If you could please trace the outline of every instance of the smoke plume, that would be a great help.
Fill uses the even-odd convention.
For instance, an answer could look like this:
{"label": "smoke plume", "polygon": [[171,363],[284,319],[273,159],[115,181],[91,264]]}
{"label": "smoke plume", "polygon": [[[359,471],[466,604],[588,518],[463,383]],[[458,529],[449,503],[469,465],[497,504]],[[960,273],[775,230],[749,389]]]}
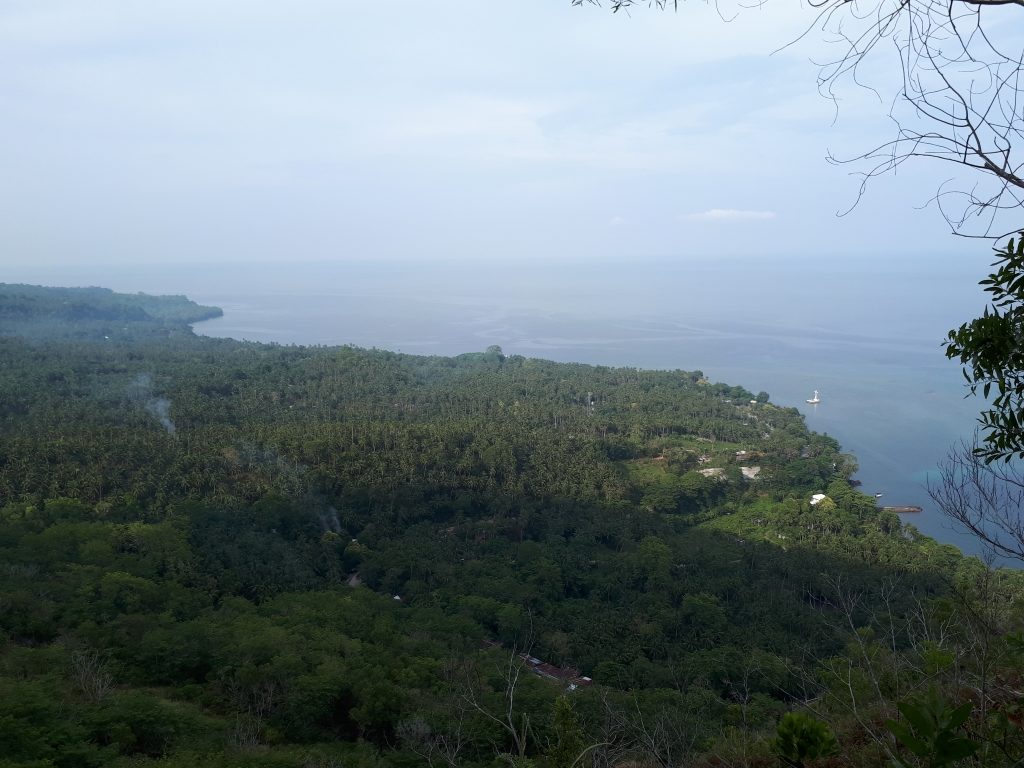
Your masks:
{"label": "smoke plume", "polygon": [[130,399],[143,405],[146,411],[157,419],[168,434],[175,435],[176,427],[169,415],[171,401],[162,397],[154,397],[152,389],[152,376],[147,373],[139,373],[129,387],[128,394]]}
{"label": "smoke plume", "polygon": [[174,423],[169,416],[170,401],[164,398],[155,398],[150,400],[146,404],[146,410],[156,418],[168,433],[172,435],[177,431]]}

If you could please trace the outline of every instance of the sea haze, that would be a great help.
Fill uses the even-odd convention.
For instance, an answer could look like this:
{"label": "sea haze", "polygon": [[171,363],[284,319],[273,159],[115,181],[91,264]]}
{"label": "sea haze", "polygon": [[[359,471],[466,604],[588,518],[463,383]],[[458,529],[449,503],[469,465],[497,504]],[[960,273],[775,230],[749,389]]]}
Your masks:
{"label": "sea haze", "polygon": [[[945,359],[940,343],[949,329],[979,314],[985,300],[978,285],[989,260],[977,257],[940,265],[925,257],[781,260],[740,258],[655,262],[468,264],[370,262],[39,269],[10,268],[3,279],[57,285],[103,285],[121,291],[184,293],[198,302],[222,306],[225,316],[195,326],[200,334],[287,344],[351,344],[419,354],[453,355],[497,344],[507,353],[567,361],[647,368],[701,370],[711,379],[769,392],[773,403],[800,408],[810,428],[836,437],[858,459],[864,492],[883,494],[880,503],[923,506],[925,513],[904,517],[929,535],[976,553],[976,542],[952,529],[930,502],[925,486],[951,445],[972,435],[981,401],[967,397],[959,366]],[[815,407],[804,402],[816,388],[823,401]]]}

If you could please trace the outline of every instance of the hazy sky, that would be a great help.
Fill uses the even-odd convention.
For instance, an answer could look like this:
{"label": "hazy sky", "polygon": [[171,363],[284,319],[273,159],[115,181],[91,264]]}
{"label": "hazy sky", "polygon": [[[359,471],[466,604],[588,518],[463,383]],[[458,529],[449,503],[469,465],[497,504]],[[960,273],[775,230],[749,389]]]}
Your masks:
{"label": "hazy sky", "polygon": [[837,219],[856,197],[858,183],[848,168],[828,165],[825,153],[854,154],[890,136],[885,106],[867,91],[848,89],[833,125],[834,107],[816,92],[813,58],[827,55],[818,35],[772,56],[772,50],[796,38],[814,12],[779,0],[724,24],[714,6],[689,2],[675,14],[639,9],[628,15],[560,0],[405,2],[214,0],[6,0],[0,7],[0,233],[0,263],[235,261],[421,258],[688,258],[737,253],[873,256],[910,251],[948,253],[980,246],[951,238],[937,211],[922,209],[946,171],[923,163],[874,184],[856,211]]}

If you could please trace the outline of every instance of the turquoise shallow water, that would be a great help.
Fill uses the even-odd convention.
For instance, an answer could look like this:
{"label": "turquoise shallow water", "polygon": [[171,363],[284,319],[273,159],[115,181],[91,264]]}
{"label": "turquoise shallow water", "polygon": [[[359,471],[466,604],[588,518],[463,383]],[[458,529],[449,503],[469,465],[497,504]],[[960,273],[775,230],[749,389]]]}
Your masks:
{"label": "turquoise shallow water", "polygon": [[[404,263],[282,264],[40,269],[28,267],[4,270],[3,280],[52,284],[103,285],[122,291],[178,293],[224,308],[224,317],[198,324],[197,333],[279,343],[352,344],[423,354],[457,354],[499,343],[506,353],[609,365],[701,370],[712,379],[769,392],[774,403],[799,407],[811,428],[834,436],[858,459],[864,492],[883,493],[882,504],[923,506],[926,512],[906,518],[928,534],[974,553],[975,542],[953,530],[933,507],[924,485],[953,442],[971,435],[980,403],[965,396],[959,367],[945,359],[940,344],[948,329],[978,314],[984,298],[977,284],[989,259],[981,258],[939,264],[927,257],[787,261],[746,259],[544,265],[537,263]],[[819,406],[804,403],[815,388],[822,393]]]}

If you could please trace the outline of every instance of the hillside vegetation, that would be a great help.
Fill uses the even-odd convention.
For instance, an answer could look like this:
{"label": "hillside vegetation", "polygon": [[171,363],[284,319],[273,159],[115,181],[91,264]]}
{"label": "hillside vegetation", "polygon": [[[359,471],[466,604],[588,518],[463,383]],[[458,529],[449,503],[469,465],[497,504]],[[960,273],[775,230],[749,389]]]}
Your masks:
{"label": "hillside vegetation", "polygon": [[0,284],[0,766],[539,766],[878,766],[898,758],[908,765],[1014,765],[1021,756],[1021,580],[917,534],[849,485],[855,464],[832,438],[808,432],[800,414],[738,387],[708,382],[700,371],[650,371],[563,364],[503,355],[498,347],[453,358],[412,356],[359,348],[279,346],[197,337],[186,324],[220,312],[185,299]]}

